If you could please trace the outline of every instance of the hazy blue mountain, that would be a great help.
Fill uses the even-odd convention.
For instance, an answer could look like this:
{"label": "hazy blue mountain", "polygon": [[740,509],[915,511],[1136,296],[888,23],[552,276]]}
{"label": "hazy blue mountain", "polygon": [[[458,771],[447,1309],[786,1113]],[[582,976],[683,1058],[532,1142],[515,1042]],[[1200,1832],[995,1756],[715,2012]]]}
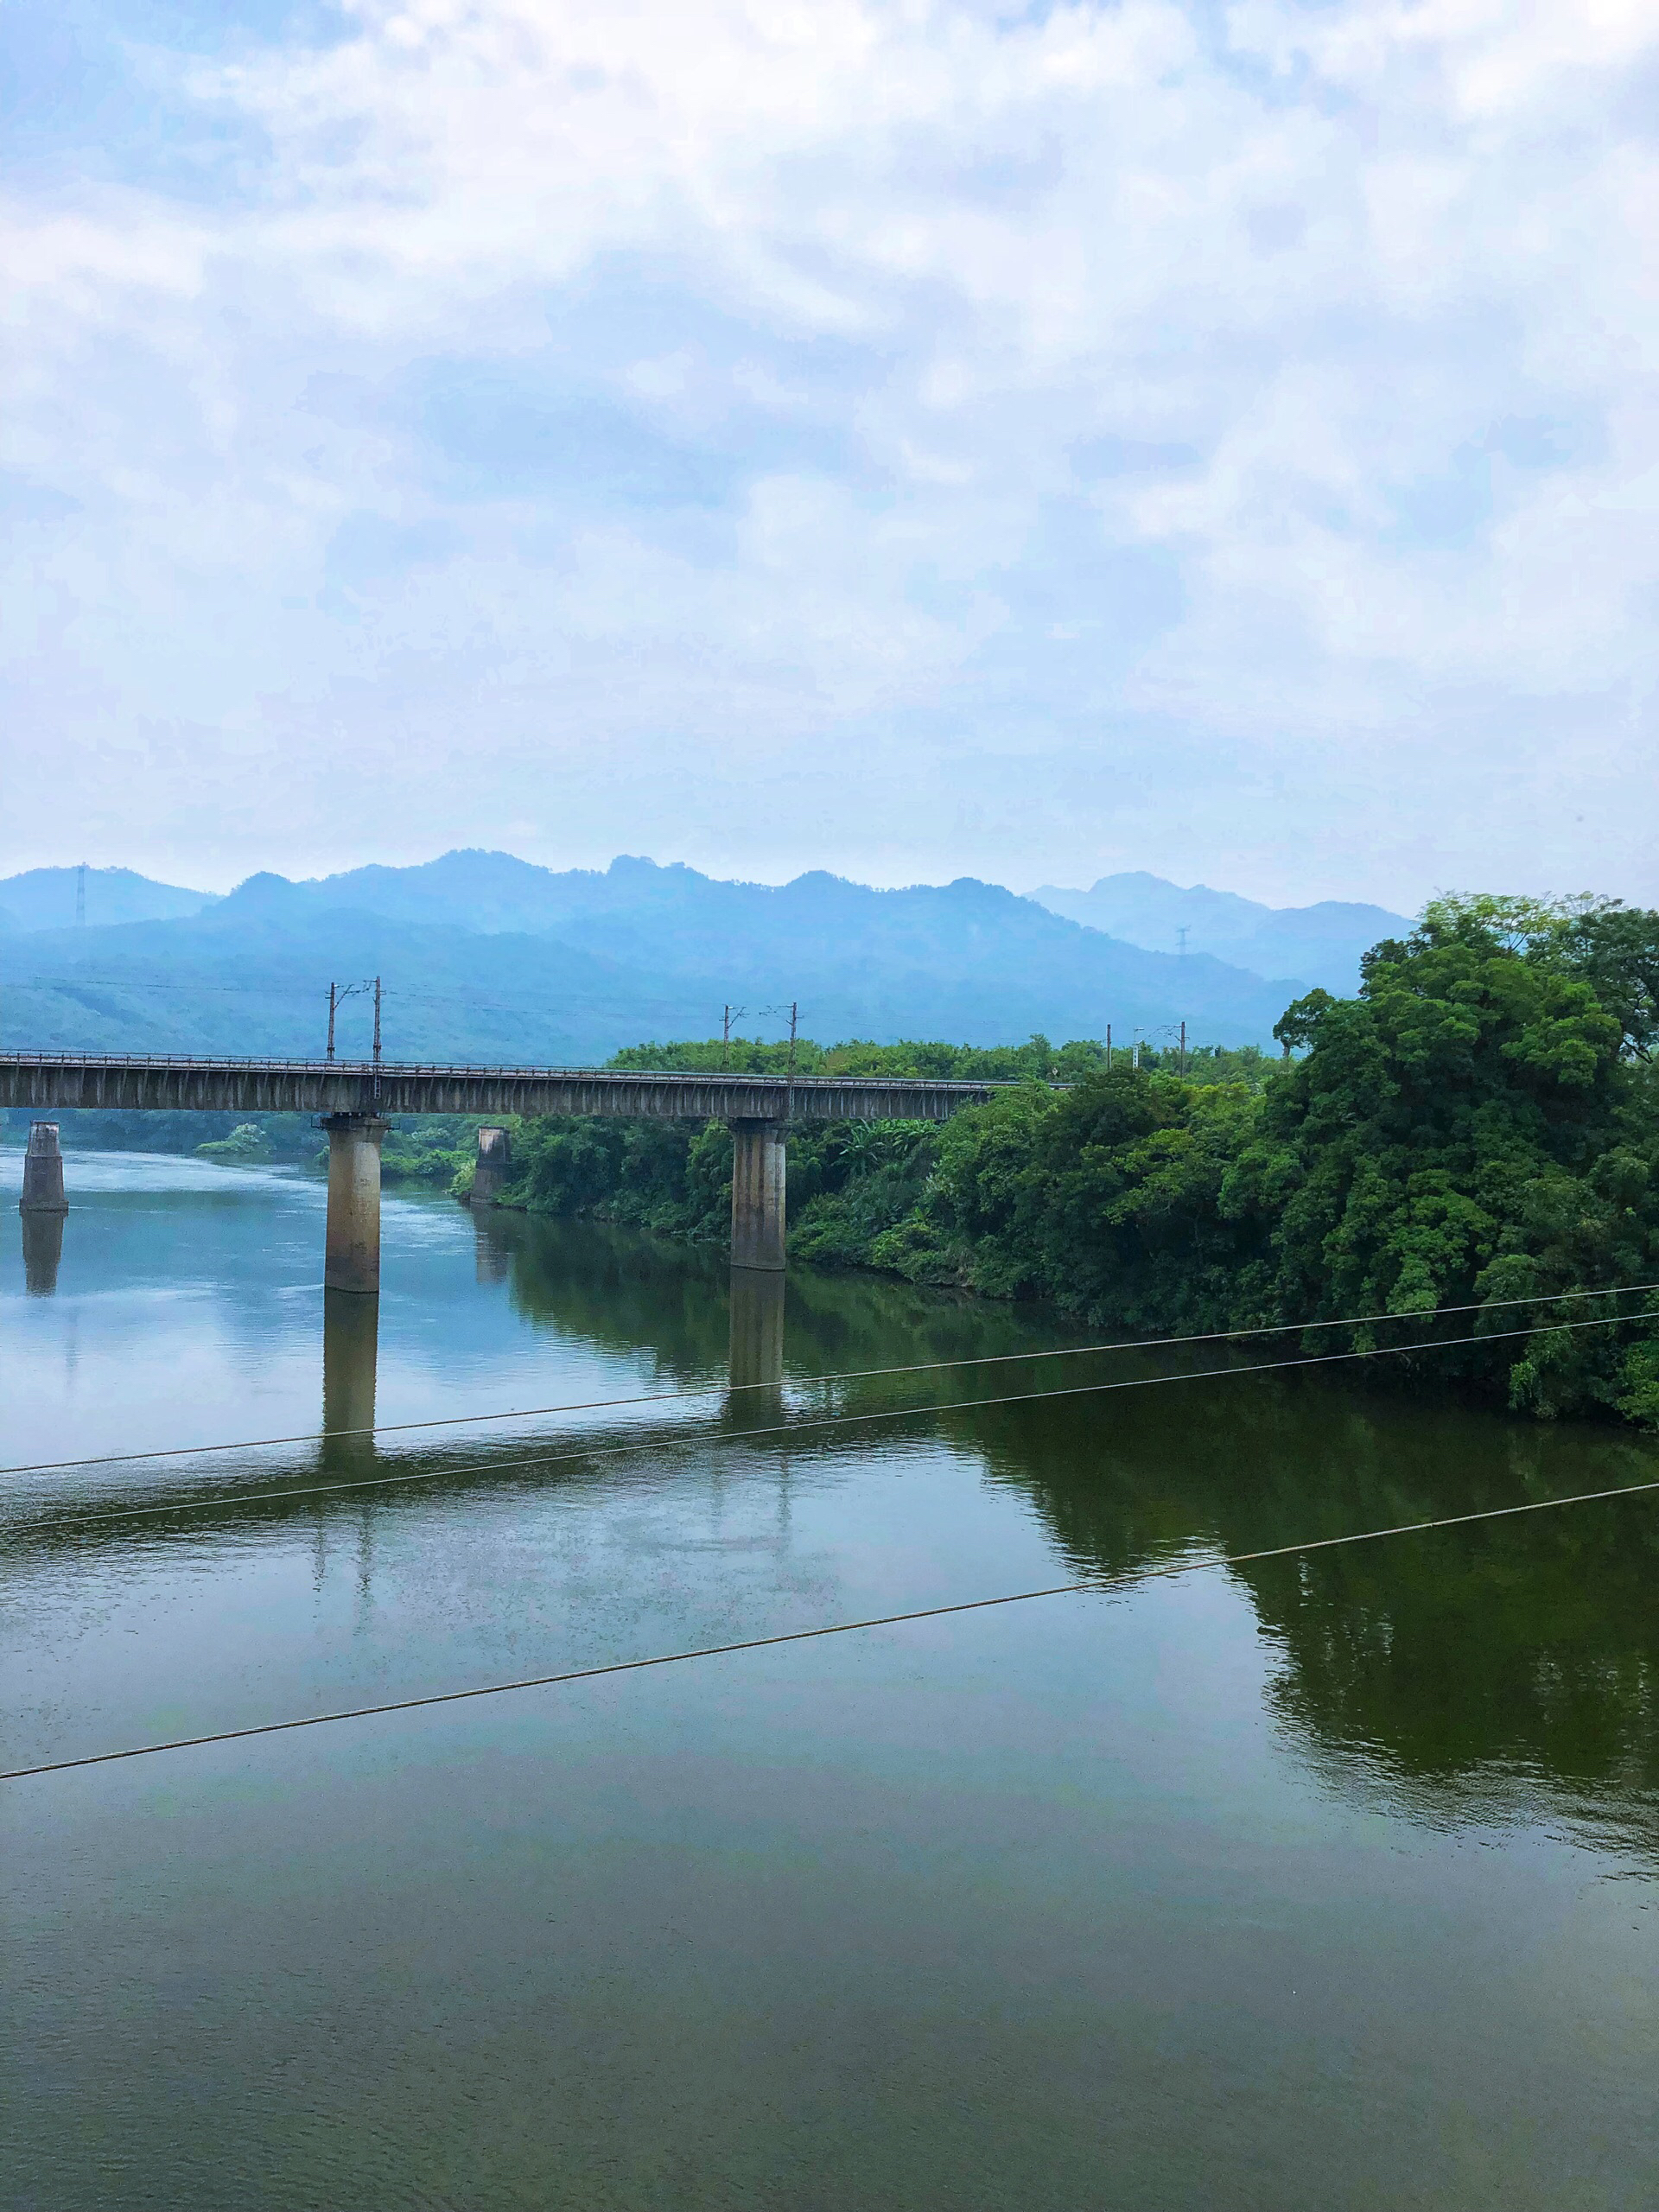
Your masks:
{"label": "hazy blue mountain", "polygon": [[1372,905],[1326,900],[1302,908],[1279,909],[1204,886],[1180,887],[1147,873],[1132,871],[1099,879],[1088,892],[1045,885],[1029,895],[1051,911],[1147,949],[1177,951],[1184,940],[1188,953],[1202,952],[1266,976],[1300,976],[1342,995],[1357,988],[1360,955],[1384,938],[1406,934],[1412,925],[1408,918]]}
{"label": "hazy blue mountain", "polygon": [[[0,955],[0,1042],[51,1049],[321,1056],[326,1044],[327,985],[384,978],[384,1046],[387,1058],[582,1063],[620,1043],[673,1020],[679,1002],[635,973],[546,938],[490,938],[448,926],[415,927],[340,908],[283,918],[217,910],[181,921],[34,934],[4,940]],[[362,993],[343,1001],[337,1034],[341,1058],[368,1058],[372,1020],[370,998]]]}
{"label": "hazy blue mountain", "polygon": [[[1120,942],[979,880],[880,892],[817,872],[779,887],[719,881],[688,868],[624,858],[605,871],[550,872],[504,855],[461,853],[413,869],[369,868],[313,883],[262,874],[194,915],[171,920],[35,933],[0,942],[0,1040],[50,1047],[150,1051],[312,1052],[322,1045],[327,982],[382,975],[387,992],[384,1048],[389,1057],[588,1063],[628,1043],[717,1033],[725,1002],[742,1007],[739,1033],[777,1036],[798,1000],[803,1033],[821,1039],[930,1037],[984,1044],[1019,1041],[1037,1029],[1057,1038],[1159,1032],[1185,1020],[1192,1042],[1264,1042],[1298,983],[1271,982],[1198,953],[1181,958]],[[355,999],[341,1020],[341,1052],[365,1048],[366,1002]]]}
{"label": "hazy blue mountain", "polygon": [[[86,923],[88,927],[194,916],[216,902],[216,895],[160,883],[124,868],[86,869]],[[45,931],[73,926],[77,919],[78,867],[38,868],[0,880],[0,904],[11,921],[25,931]]]}

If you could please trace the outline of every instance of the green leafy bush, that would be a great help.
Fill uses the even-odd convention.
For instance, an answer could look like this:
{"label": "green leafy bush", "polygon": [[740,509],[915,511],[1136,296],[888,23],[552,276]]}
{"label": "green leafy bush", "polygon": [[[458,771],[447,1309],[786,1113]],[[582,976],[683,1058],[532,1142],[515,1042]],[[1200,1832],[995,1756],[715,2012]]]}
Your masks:
{"label": "green leafy bush", "polygon": [[198,1156],[227,1165],[257,1165],[268,1163],[273,1156],[272,1145],[264,1129],[258,1123],[248,1122],[236,1126],[226,1137],[200,1143],[196,1148]]}

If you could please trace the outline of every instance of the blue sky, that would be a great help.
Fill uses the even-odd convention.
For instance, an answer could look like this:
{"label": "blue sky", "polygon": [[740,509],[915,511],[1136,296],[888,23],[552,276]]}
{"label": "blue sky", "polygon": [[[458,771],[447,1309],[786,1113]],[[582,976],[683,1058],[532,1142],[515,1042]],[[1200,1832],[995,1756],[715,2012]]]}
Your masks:
{"label": "blue sky", "polygon": [[1437,887],[1602,890],[1659,899],[1654,841],[1659,479],[1654,379],[1659,238],[1659,20],[1633,0],[1567,9],[1462,0],[1027,8],[815,0],[423,0],[289,6],[0,0],[9,158],[5,821],[0,870],[86,856],[219,887],[263,865],[297,874],[478,842],[564,866],[634,850],[770,880],[817,865],[884,883],[974,873],[1021,887],[1140,867],[1285,902],[1353,895],[1409,908]]}

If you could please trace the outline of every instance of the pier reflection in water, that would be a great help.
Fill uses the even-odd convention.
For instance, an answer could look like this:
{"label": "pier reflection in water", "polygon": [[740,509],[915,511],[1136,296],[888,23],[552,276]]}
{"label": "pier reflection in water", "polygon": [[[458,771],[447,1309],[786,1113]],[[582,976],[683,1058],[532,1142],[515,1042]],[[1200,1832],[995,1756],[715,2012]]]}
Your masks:
{"label": "pier reflection in water", "polygon": [[322,1294],[324,1310],[322,1415],[322,1462],[327,1465],[373,1457],[379,1313],[379,1298],[326,1288]]}
{"label": "pier reflection in water", "polygon": [[754,1427],[773,1425],[783,1418],[785,1275],[779,1271],[735,1268],[731,1269],[728,1417],[738,1426]]}
{"label": "pier reflection in water", "polygon": [[474,1207],[471,1215],[475,1240],[475,1282],[481,1287],[505,1283],[510,1277],[512,1260],[512,1239],[507,1220],[489,1207]]}
{"label": "pier reflection in water", "polygon": [[65,1212],[29,1210],[20,1212],[26,1289],[30,1296],[50,1296],[56,1291],[62,1252],[67,1217]]}

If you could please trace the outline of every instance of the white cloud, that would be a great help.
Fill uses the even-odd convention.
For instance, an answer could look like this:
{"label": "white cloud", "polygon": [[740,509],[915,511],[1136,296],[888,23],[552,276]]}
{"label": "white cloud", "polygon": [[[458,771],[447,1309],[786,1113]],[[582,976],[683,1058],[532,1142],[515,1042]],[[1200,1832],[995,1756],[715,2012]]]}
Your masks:
{"label": "white cloud", "polygon": [[[353,7],[347,36],[176,71],[180,132],[207,114],[233,129],[217,192],[156,181],[20,193],[10,211],[16,356],[10,461],[36,500],[10,596],[28,791],[43,798],[50,747],[86,763],[88,836],[206,876],[428,849],[540,819],[554,860],[646,848],[771,875],[795,865],[1049,879],[1127,863],[1292,896],[1354,891],[1406,902],[1440,881],[1583,882],[1659,895],[1631,784],[1651,792],[1659,463],[1653,392],[1659,162],[1630,88],[1656,61],[1650,10],[1253,0],[1219,16],[1150,0],[1004,19],[968,6],[420,0]],[[262,786],[218,827],[196,803],[204,742]]]}

